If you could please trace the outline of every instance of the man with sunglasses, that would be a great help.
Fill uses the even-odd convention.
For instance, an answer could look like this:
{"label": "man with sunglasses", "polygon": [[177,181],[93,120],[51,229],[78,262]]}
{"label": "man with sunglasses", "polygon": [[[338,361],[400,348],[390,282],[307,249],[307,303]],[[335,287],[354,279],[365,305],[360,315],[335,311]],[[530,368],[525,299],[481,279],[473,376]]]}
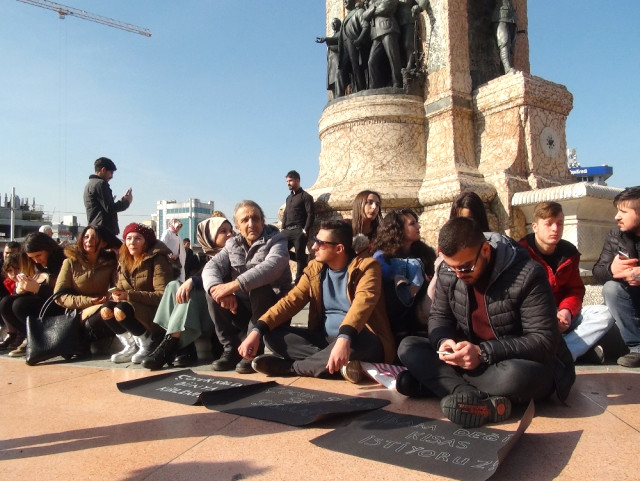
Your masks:
{"label": "man with sunglasses", "polygon": [[[395,347],[381,291],[382,278],[380,264],[371,257],[356,256],[352,248],[353,231],[351,225],[342,221],[323,221],[312,247],[316,257],[308,265],[298,283],[288,294],[264,314],[239,348],[239,353],[246,359],[253,359],[252,366],[256,371],[272,376],[299,376],[320,377],[340,372],[349,381],[358,383],[362,372],[358,361],[379,362],[391,362],[395,355]],[[292,327],[284,323],[309,304],[308,328]],[[275,355],[254,356],[262,338]]]}
{"label": "man with sunglasses", "polygon": [[562,400],[566,398],[575,378],[573,359],[559,333],[553,294],[543,267],[530,258],[526,250],[508,237],[490,233],[485,237],[480,227],[471,218],[457,218],[446,222],[439,235],[439,249],[444,259],[439,271],[434,302],[429,317],[429,338],[409,337],[402,341],[398,350],[398,357],[408,369],[397,378],[397,390],[406,395],[421,396],[434,395],[440,398],[442,411],[450,420],[465,427],[478,427],[489,422],[503,421],[510,416],[512,402],[521,403],[544,399],[555,391]]}

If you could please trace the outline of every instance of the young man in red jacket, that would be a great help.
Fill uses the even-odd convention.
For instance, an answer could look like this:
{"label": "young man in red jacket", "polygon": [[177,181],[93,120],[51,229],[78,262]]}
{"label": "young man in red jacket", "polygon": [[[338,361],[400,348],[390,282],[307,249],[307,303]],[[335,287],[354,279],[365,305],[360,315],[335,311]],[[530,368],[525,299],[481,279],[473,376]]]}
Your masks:
{"label": "young man in red jacket", "polygon": [[605,305],[582,306],[585,289],[579,270],[580,254],[575,246],[562,238],[564,223],[564,216],[561,205],[556,202],[543,202],[535,206],[532,225],[533,232],[522,239],[519,243],[527,248],[533,260],[539,262],[546,270],[558,310],[557,316],[559,329],[574,359],[583,355],[592,348],[600,361],[604,360],[602,348],[596,344],[612,326],[616,322]]}

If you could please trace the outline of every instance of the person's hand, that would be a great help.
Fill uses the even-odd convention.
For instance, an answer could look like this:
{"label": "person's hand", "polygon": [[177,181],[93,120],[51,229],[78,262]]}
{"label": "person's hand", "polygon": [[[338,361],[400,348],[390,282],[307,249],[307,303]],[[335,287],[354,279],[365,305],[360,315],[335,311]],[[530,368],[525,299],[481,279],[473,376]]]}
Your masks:
{"label": "person's hand", "polygon": [[130,187],[123,196],[121,200],[126,201],[130,204],[132,203],[133,196],[132,195],[132,190]]}
{"label": "person's hand", "polygon": [[326,368],[330,374],[340,371],[341,368],[346,365],[349,360],[350,348],[350,340],[343,338],[338,338],[336,341],[334,346],[331,351]]}
{"label": "person's hand", "polygon": [[[629,285],[636,286],[640,284],[640,267],[635,267],[631,266],[624,269],[613,275],[614,278],[627,282]],[[637,259],[631,259],[628,261],[636,261],[637,264]],[[613,263],[612,265],[612,273],[613,271]],[[621,261],[624,262],[629,262],[627,261]]]}
{"label": "person's hand", "polygon": [[561,333],[563,333],[569,329],[571,325],[572,316],[570,311],[567,309],[562,309],[557,312],[558,326]]}
{"label": "person's hand", "polygon": [[40,284],[30,277],[26,276],[20,276],[16,284],[17,290],[23,293],[28,292],[36,294],[40,288]]}
{"label": "person's hand", "polygon": [[118,302],[126,300],[128,300],[128,294],[126,291],[120,290],[116,290],[111,293],[111,299],[114,301]]}
{"label": "person's hand", "polygon": [[316,37],[316,38],[315,42],[318,43],[324,43],[326,41],[326,37]]}
{"label": "person's hand", "polygon": [[255,358],[257,354],[259,348],[260,342],[260,335],[258,332],[251,330],[245,339],[238,348],[238,351],[241,356],[246,359],[251,360]]}
{"label": "person's hand", "polygon": [[440,354],[440,359],[446,363],[453,366],[457,366],[467,370],[472,370],[476,368],[481,364],[480,353],[480,347],[468,341],[463,341],[456,343],[452,339],[448,339],[440,344],[439,351],[452,350],[452,354]]}
{"label": "person's hand", "polygon": [[229,310],[234,314],[237,314],[237,299],[234,295],[230,295],[220,299],[219,304],[222,308]]}
{"label": "person's hand", "polygon": [[227,283],[219,284],[212,287],[209,292],[214,301],[218,302],[220,304],[220,300],[225,297],[231,295],[241,288],[237,281],[233,281]]}
{"label": "person's hand", "polygon": [[181,304],[188,302],[190,298],[190,293],[193,288],[193,282],[191,278],[189,278],[182,284],[181,284],[176,293],[176,303]]}
{"label": "person's hand", "polygon": [[638,259],[623,259],[618,255],[616,255],[613,260],[610,267],[613,277],[617,279],[625,279],[625,274],[629,275],[628,271],[634,267],[638,266]]}
{"label": "person's hand", "polygon": [[92,305],[97,305],[102,304],[107,301],[107,296],[103,296],[101,297],[95,297],[91,298],[91,301]]}

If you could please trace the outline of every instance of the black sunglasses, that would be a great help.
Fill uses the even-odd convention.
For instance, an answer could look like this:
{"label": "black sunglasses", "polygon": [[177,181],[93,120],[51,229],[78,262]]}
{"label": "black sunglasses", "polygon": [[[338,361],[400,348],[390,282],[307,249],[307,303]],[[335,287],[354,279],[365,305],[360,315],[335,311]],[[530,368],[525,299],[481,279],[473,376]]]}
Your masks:
{"label": "black sunglasses", "polygon": [[483,243],[478,251],[474,262],[472,266],[463,268],[447,266],[447,270],[451,272],[457,272],[455,273],[466,274],[472,273],[474,272],[484,243]]}
{"label": "black sunglasses", "polygon": [[323,248],[323,247],[325,244],[330,245],[337,245],[341,244],[337,242],[325,241],[318,239],[315,235],[313,238],[314,243],[316,243],[317,244],[319,248]]}

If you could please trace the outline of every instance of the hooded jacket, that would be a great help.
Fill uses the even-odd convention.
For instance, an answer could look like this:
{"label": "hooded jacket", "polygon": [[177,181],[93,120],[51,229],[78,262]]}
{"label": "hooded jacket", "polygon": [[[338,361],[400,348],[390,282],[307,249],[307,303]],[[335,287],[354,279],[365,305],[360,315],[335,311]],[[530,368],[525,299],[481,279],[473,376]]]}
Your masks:
{"label": "hooded jacket", "polygon": [[253,289],[269,284],[277,295],[282,295],[289,291],[291,287],[292,279],[289,264],[289,257],[287,240],[274,225],[264,225],[262,235],[249,247],[240,233],[226,241],[225,247],[207,262],[202,274],[203,284],[207,294],[213,286],[234,280],[238,282],[243,293],[247,294]]}
{"label": "hooded jacket", "polygon": [[101,305],[94,305],[91,299],[106,296],[108,288],[116,283],[117,260],[115,252],[105,250],[101,251],[95,264],[91,264],[81,253],[79,248],[75,243],[63,249],[66,256],[56,283],[55,292],[66,290],[70,292],[59,297],[55,302],[65,308],[82,310],[82,316],[83,320],[99,310]]}
{"label": "hooded jacket", "polygon": [[128,301],[133,307],[135,311],[135,317],[149,332],[157,332],[161,329],[158,325],[153,323],[154,316],[167,284],[173,280],[173,272],[167,256],[172,253],[165,244],[157,240],[153,247],[147,251],[140,266],[129,272],[125,271],[122,265],[118,265],[118,278],[116,287],[127,292],[128,296]]}
{"label": "hooded jacket", "polygon": [[[339,329],[339,333],[354,337],[366,327],[381,340],[384,349],[385,362],[392,362],[396,354],[394,339],[386,312],[382,287],[381,265],[371,257],[358,256],[351,261],[347,269],[347,296],[351,305]],[[263,315],[257,326],[262,333],[273,329],[287,321],[309,303],[308,329],[313,330],[324,330],[322,319],[324,311],[322,295],[322,275],[327,266],[313,259],[309,264],[295,287],[282,299]]]}
{"label": "hooded jacket", "polygon": [[560,399],[565,399],[575,378],[575,370],[572,358],[560,334],[556,317],[557,311],[552,291],[543,267],[529,257],[527,251],[510,238],[496,233],[485,233],[496,259],[484,297],[489,320],[495,339],[480,341],[471,332],[469,298],[472,287],[459,280],[454,272],[448,270],[445,262],[440,265],[434,301],[429,318],[429,338],[435,348],[445,339],[461,340],[461,333],[465,339],[482,347],[487,354],[490,365],[508,359],[525,359],[542,363],[553,363],[556,391]]}

